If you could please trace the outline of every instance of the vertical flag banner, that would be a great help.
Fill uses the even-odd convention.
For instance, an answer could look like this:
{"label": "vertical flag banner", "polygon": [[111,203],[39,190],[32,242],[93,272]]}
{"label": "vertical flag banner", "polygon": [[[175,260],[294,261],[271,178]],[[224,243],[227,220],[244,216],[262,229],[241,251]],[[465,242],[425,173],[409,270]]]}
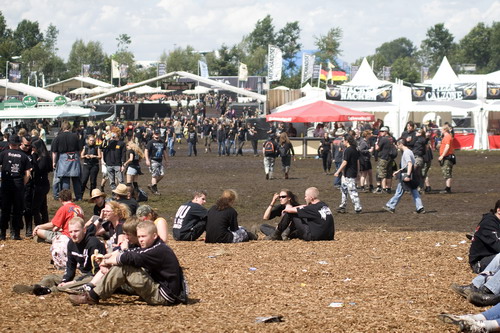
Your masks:
{"label": "vertical flag banner", "polygon": [[119,68],[119,72],[120,78],[127,78],[128,76],[128,68],[129,66],[125,64],[121,64]]}
{"label": "vertical flag banner", "polygon": [[282,71],[282,52],[278,47],[271,45],[269,45],[268,50],[268,82],[274,81],[278,81],[281,79]]}
{"label": "vertical flag banner", "polygon": [[164,63],[158,63],[158,71],[157,75],[160,76],[167,74],[166,71],[166,64]]}
{"label": "vertical flag banner", "polygon": [[111,76],[113,79],[116,78],[120,78],[120,71],[118,63],[114,60],[112,60],[111,69]]}
{"label": "vertical flag banner", "polygon": [[424,81],[429,79],[429,67],[423,66],[421,68],[421,82],[425,82]]}
{"label": "vertical flag banner", "polygon": [[313,65],[313,69],[312,76],[313,79],[319,79],[320,75],[321,67],[321,65]]}
{"label": "vertical flag banner", "polygon": [[208,71],[208,67],[205,61],[199,60],[198,62],[199,66],[200,74],[201,77],[208,78],[209,76]]}
{"label": "vertical flag banner", "polygon": [[301,82],[302,83],[313,77],[314,68],[315,56],[309,54],[303,53],[302,61],[302,65]]}
{"label": "vertical flag banner", "polygon": [[20,63],[16,63],[10,62],[10,69],[8,74],[8,78],[9,82],[18,83],[21,81],[21,74],[20,67]]}
{"label": "vertical flag banner", "polygon": [[82,67],[82,76],[85,77],[89,77],[90,68],[90,64],[83,64]]}
{"label": "vertical flag banner", "polygon": [[241,81],[248,81],[248,72],[247,65],[243,63],[240,63],[238,73],[238,80]]}
{"label": "vertical flag banner", "polygon": [[386,81],[390,80],[391,75],[391,71],[392,67],[387,66],[383,66],[383,70],[382,77],[383,75],[383,80],[387,80]]}
{"label": "vertical flag banner", "polygon": [[359,66],[351,66],[351,70],[350,79],[351,81],[355,76],[356,74],[359,69]]}

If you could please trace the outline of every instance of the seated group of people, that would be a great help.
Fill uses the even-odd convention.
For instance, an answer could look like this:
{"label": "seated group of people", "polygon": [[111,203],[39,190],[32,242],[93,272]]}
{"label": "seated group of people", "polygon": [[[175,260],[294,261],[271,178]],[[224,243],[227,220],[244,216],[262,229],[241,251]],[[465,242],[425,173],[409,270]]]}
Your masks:
{"label": "seated group of people", "polygon": [[439,315],[440,319],[447,323],[458,325],[462,332],[500,332],[500,222],[500,200],[498,200],[492,210],[488,213],[484,215],[471,238],[471,244],[469,252],[469,263],[473,272],[477,275],[470,284],[464,285],[452,284],[451,289],[461,296],[465,298],[471,303],[477,306],[494,306],[488,310],[478,314],[456,315],[444,313]]}
{"label": "seated group of people", "polygon": [[[118,289],[139,296],[147,303],[153,305],[172,305],[187,302],[188,288],[177,258],[171,248],[167,244],[167,222],[148,205],[139,205],[125,193],[126,187],[116,186],[112,200],[106,200],[106,194],[97,189],[92,190],[91,200],[95,203],[93,216],[85,223],[83,209],[75,204],[70,190],[63,190],[58,194],[61,205],[51,222],[37,226],[33,231],[36,241],[51,243],[51,254],[56,267],[65,270],[63,275],[47,275],[36,285],[17,285],[13,288],[16,293],[32,293],[39,295],[60,291],[69,292],[72,304],[98,304],[100,300],[108,298]],[[233,207],[237,199],[236,190],[224,190],[213,207],[207,210],[204,206],[208,194],[204,191],[195,191],[191,200],[180,206],[176,214],[173,226],[173,238],[179,241],[195,241],[205,232],[205,243],[234,243],[257,240],[257,235],[238,225],[237,212]],[[295,194],[287,190],[283,190],[273,196],[272,204],[266,209],[264,220],[280,216],[281,220],[276,228],[264,224],[261,229],[271,240],[297,238],[309,241],[334,239],[334,223],[332,213],[326,204],[319,200],[319,191],[312,186],[305,191],[306,205],[299,205]],[[280,204],[274,205],[279,198]]]}

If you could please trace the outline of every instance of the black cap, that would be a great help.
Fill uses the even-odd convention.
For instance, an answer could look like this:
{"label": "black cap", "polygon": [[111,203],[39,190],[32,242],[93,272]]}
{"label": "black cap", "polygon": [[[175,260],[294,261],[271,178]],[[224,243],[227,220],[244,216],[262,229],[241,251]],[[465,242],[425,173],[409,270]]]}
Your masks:
{"label": "black cap", "polygon": [[14,134],[9,137],[9,144],[18,145],[22,144],[21,143],[21,138],[16,134]]}
{"label": "black cap", "polygon": [[156,128],[155,130],[154,128],[154,134],[160,134],[161,133],[160,129]]}

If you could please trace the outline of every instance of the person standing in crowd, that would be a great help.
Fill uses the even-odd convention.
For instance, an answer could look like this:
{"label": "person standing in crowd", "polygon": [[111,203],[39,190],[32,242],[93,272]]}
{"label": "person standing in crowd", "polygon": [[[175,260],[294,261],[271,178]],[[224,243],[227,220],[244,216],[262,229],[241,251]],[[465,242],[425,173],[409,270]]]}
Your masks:
{"label": "person standing in crowd", "polygon": [[188,148],[188,156],[191,157],[193,153],[196,158],[197,155],[197,147],[196,147],[198,140],[198,134],[194,125],[190,124],[188,126],[187,138]]}
{"label": "person standing in crowd", "polygon": [[433,158],[431,139],[432,134],[431,131],[426,131],[423,129],[421,129],[421,134],[425,139],[425,143],[426,141],[423,159],[424,165],[423,163],[421,178],[422,176],[421,188],[425,187],[425,193],[431,193],[431,188],[430,181],[428,175],[429,169],[430,169]]}
{"label": "person standing in crowd", "polygon": [[226,132],[224,126],[222,123],[219,123],[217,127],[216,138],[217,136],[218,150],[218,155],[219,157],[225,154],[225,153]]}
{"label": "person standing in crowd", "polygon": [[83,149],[81,153],[81,159],[83,160],[82,171],[82,177],[81,181],[82,185],[82,190],[81,197],[83,198],[87,183],[90,177],[90,184],[89,193],[91,193],[93,189],[97,188],[97,177],[99,170],[99,162],[102,157],[101,151],[95,143],[96,142],[94,134],[87,137],[87,142]]}
{"label": "person standing in crowd", "polygon": [[291,214],[297,214],[298,219],[292,219],[290,223],[291,232],[290,235],[292,238],[292,233],[297,238],[307,241],[334,240],[334,236],[335,232],[333,215],[328,205],[319,199],[319,190],[315,187],[310,187],[305,192],[305,197],[306,205],[304,205],[293,207],[286,207],[283,212]]}
{"label": "person standing in crowd", "polygon": [[246,140],[247,131],[246,127],[242,124],[238,129],[237,135],[238,147],[237,152],[237,156],[239,155],[243,156],[243,154],[242,150]]}
{"label": "person standing in crowd", "polygon": [[[24,190],[24,210],[23,212],[26,236],[26,237],[30,237],[32,233],[33,227],[33,214],[32,210],[34,197],[34,181],[32,177],[31,177],[25,185]],[[21,138],[22,142],[20,148],[26,155],[28,157],[30,165],[33,167],[33,157],[31,143],[33,137],[26,135]],[[32,171],[32,175],[33,176],[33,169]]]}
{"label": "person standing in crowd", "polygon": [[346,213],[347,197],[348,194],[354,206],[355,212],[358,214],[362,212],[362,208],[356,186],[356,180],[359,168],[359,153],[356,147],[356,142],[353,136],[348,135],[345,140],[345,145],[346,147],[343,154],[343,160],[341,164],[334,175],[336,177],[341,177],[341,190],[342,196],[341,203],[336,212],[342,213]]}
{"label": "person standing in crowd", "polygon": [[441,166],[442,173],[445,180],[445,189],[439,193],[451,194],[452,176],[453,167],[456,162],[456,158],[454,154],[454,146],[453,141],[452,130],[449,125],[444,125],[442,128],[443,137],[441,143],[439,151],[439,159]]}
{"label": "person standing in crowd", "polygon": [[226,155],[229,156],[230,156],[231,152],[231,146],[233,149],[233,155],[235,155],[236,151],[235,140],[237,131],[233,123],[230,123],[227,133],[226,138]]}
{"label": "person standing in crowd", "polygon": [[52,143],[52,152],[53,166],[57,176],[60,179],[61,189],[70,189],[70,180],[73,184],[73,189],[76,201],[82,200],[81,178],[80,152],[82,148],[80,140],[77,134],[71,132],[71,123],[64,121],[61,127],[62,133],[58,134]]}
{"label": "person standing in crowd", "polygon": [[250,140],[252,147],[254,156],[258,156],[258,133],[255,127],[256,123],[253,123],[253,125],[249,123],[247,123],[247,138],[249,142]]}
{"label": "person standing in crowd", "polygon": [[270,134],[268,139],[263,145],[264,168],[266,175],[266,180],[273,179],[273,175],[274,169],[275,159],[278,153],[278,149],[274,134]]}
{"label": "person standing in crowd", "polygon": [[149,168],[152,176],[151,181],[151,185],[148,185],[148,189],[155,195],[160,195],[158,188],[158,183],[161,181],[165,174],[165,169],[167,161],[167,148],[164,142],[159,138],[160,134],[160,129],[155,129],[153,133],[153,138],[147,143],[145,151],[145,156],[146,164]]}
{"label": "person standing in crowd", "polygon": [[332,147],[333,141],[329,136],[328,132],[324,132],[322,140],[321,138],[320,145],[318,151],[322,159],[324,174],[329,175],[331,170],[332,160]]}
{"label": "person standing in crowd", "polygon": [[217,201],[215,205],[210,208],[207,214],[206,235],[205,243],[236,243],[245,242],[251,240],[257,240],[257,236],[254,234],[248,231],[243,227],[239,226],[237,218],[238,214],[233,206],[237,199],[237,195],[236,191],[229,189],[223,191],[222,195]]}
{"label": "person standing in crowd", "polygon": [[140,160],[144,158],[144,154],[140,148],[137,144],[132,142],[128,142],[126,146],[127,150],[126,151],[124,166],[125,171],[126,175],[126,184],[129,189],[129,191],[134,199],[137,199],[137,193],[139,189],[138,180],[139,175],[142,175],[140,164]]}
{"label": "person standing in crowd", "polygon": [[[49,221],[48,207],[47,202],[47,196],[50,190],[49,173],[53,171],[52,160],[43,140],[39,139],[32,142],[33,158],[33,164],[32,177],[34,186],[32,211],[35,227]],[[32,232],[31,234],[26,237],[32,237]],[[25,232],[29,232],[27,228]]]}
{"label": "person standing in crowd", "polygon": [[121,130],[116,127],[112,127],[110,134],[110,138],[104,150],[104,160],[106,164],[107,171],[111,189],[114,190],[118,184],[122,184],[124,182],[123,175],[124,168],[123,167],[123,162],[125,158],[126,146],[124,142],[120,139],[121,134]]}
{"label": "person standing in crowd", "polygon": [[44,128],[42,123],[38,123],[37,128],[38,126],[39,137],[45,144],[46,142],[46,132]]}
{"label": "person standing in crowd", "polygon": [[293,125],[293,123],[289,123],[288,125],[288,129],[287,131],[288,137],[292,138],[293,137],[297,137],[297,131]]}
{"label": "person standing in crowd", "polygon": [[202,235],[206,228],[207,210],[204,206],[206,202],[207,193],[204,191],[195,191],[193,194],[192,200],[180,206],[176,213],[173,226],[173,235],[175,240],[180,241],[194,241]]}
{"label": "person standing in crowd", "polygon": [[380,130],[380,136],[378,141],[375,147],[378,153],[377,177],[380,181],[380,184],[377,188],[375,192],[378,193],[391,193],[392,180],[393,164],[394,159],[397,157],[397,149],[394,144],[393,138],[389,133],[389,127],[383,126]]}
{"label": "person standing in crowd", "polygon": [[290,141],[286,132],[282,132],[280,135],[279,139],[278,150],[279,156],[281,157],[282,169],[284,173],[286,179],[290,178],[289,177],[289,173],[293,156],[295,155],[294,151],[293,146]]}
{"label": "person standing in crowd", "polygon": [[175,156],[176,151],[175,151],[174,147],[175,143],[175,130],[172,124],[173,124],[171,120],[167,122],[166,132],[167,142],[168,156]]}
{"label": "person standing in crowd", "polygon": [[[335,169],[338,170],[343,160],[343,153],[345,148],[344,141],[344,136],[348,133],[340,126],[335,132],[335,137],[332,143],[332,155],[333,161],[335,165]],[[341,176],[335,178],[334,183],[334,187],[340,188],[341,184]]]}
{"label": "person standing in crowd", "polygon": [[204,141],[205,153],[211,152],[211,145],[212,137],[213,127],[210,120],[206,119],[205,119],[203,123],[202,130],[202,138]]}
{"label": "person standing in crowd", "polygon": [[363,192],[371,192],[374,190],[373,181],[373,177],[371,160],[371,156],[374,149],[370,144],[370,140],[372,136],[372,130],[366,130],[362,132],[358,147],[360,155],[360,160],[359,158],[360,166],[360,185],[362,188]]}
{"label": "person standing in crowd", "polygon": [[419,184],[417,178],[414,174],[415,170],[415,160],[413,152],[405,145],[407,142],[404,138],[397,141],[397,146],[403,153],[401,159],[401,168],[394,172],[393,176],[399,175],[399,179],[400,181],[393,197],[388,201],[384,207],[385,210],[391,213],[394,213],[396,207],[405,191],[411,192],[416,208],[416,214],[425,214],[424,207],[417,188]]}
{"label": "person standing in crowd", "polygon": [[30,162],[25,153],[20,150],[21,140],[19,136],[15,134],[9,137],[9,148],[4,150],[0,154],[0,160],[2,179],[2,184],[0,191],[2,200],[1,203],[2,213],[0,219],[0,240],[6,240],[6,231],[9,227],[9,223],[12,213],[11,235],[11,239],[20,240],[20,230],[22,226],[22,215],[24,208],[24,187],[31,177],[31,167]]}

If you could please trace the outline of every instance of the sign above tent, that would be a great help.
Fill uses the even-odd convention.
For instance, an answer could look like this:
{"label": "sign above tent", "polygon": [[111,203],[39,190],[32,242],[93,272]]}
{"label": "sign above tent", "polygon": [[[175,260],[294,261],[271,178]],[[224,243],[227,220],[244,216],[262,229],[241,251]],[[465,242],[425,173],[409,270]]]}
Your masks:
{"label": "sign above tent", "polygon": [[390,84],[379,86],[373,87],[367,86],[331,85],[327,85],[326,100],[349,101],[361,101],[384,102],[392,102],[392,85]]}
{"label": "sign above tent", "polygon": [[462,100],[477,100],[477,83],[450,83],[452,84],[416,85],[412,86],[412,101],[439,101]]}
{"label": "sign above tent", "polygon": [[500,83],[487,82],[487,99],[500,99]]}

